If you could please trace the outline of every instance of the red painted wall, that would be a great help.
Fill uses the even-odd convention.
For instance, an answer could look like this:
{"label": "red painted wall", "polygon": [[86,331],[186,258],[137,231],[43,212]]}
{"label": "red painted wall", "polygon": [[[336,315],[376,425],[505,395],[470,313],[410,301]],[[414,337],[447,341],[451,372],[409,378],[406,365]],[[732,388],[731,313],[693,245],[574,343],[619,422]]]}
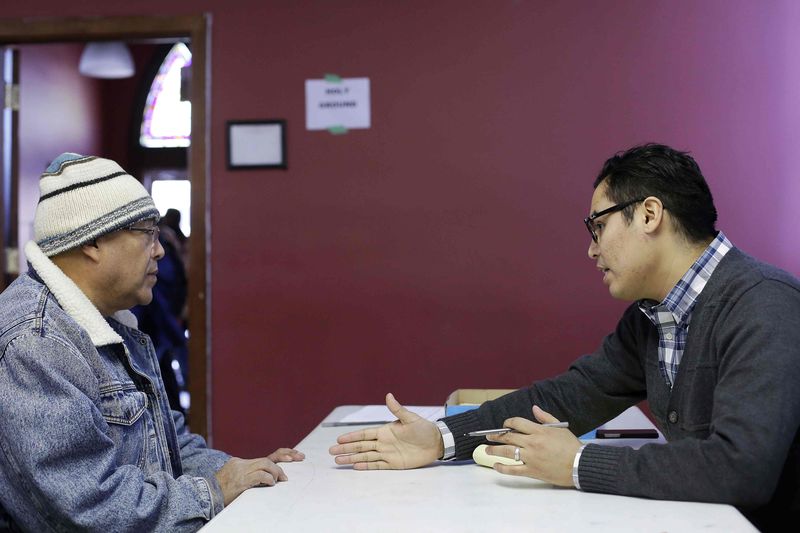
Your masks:
{"label": "red painted wall", "polygon": [[[380,402],[387,390],[409,403],[438,404],[456,387],[515,387],[562,370],[579,354],[591,350],[613,326],[624,304],[611,300],[586,254],[589,240],[581,221],[588,211],[592,179],[606,157],[633,144],[653,140],[693,151],[715,192],[722,229],[743,249],[800,275],[795,208],[800,192],[797,127],[800,121],[799,5],[791,1],[496,1],[318,2],[313,0],[238,2],[144,0],[122,8],[88,0],[78,6],[45,0],[6,6],[3,17],[211,12],[213,18],[211,47],[212,413],[215,445],[247,457],[296,442],[337,404]],[[303,81],[327,73],[371,78],[373,127],[339,136],[305,130]],[[289,171],[228,171],[225,166],[225,121],[260,118],[288,119]]]}

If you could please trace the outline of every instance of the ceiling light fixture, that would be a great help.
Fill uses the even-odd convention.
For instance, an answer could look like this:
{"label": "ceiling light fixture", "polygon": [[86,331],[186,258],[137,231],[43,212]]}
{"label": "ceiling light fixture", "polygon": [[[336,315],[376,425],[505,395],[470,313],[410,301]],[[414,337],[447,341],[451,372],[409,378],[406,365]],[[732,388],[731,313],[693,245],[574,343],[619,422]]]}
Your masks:
{"label": "ceiling light fixture", "polygon": [[126,44],[119,41],[106,41],[104,42],[90,42],[86,44],[82,53],[79,64],[79,72],[84,76],[109,79],[117,79],[131,77],[134,73],[134,65],[132,56]]}

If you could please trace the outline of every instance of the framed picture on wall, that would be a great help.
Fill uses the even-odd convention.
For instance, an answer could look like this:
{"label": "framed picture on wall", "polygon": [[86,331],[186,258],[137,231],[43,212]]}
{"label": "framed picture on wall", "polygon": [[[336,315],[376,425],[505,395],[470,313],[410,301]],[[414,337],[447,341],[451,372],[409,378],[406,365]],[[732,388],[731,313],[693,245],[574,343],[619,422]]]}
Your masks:
{"label": "framed picture on wall", "polygon": [[287,169],[286,146],[286,121],[281,119],[267,119],[263,120],[227,121],[227,166],[229,170],[254,169]]}

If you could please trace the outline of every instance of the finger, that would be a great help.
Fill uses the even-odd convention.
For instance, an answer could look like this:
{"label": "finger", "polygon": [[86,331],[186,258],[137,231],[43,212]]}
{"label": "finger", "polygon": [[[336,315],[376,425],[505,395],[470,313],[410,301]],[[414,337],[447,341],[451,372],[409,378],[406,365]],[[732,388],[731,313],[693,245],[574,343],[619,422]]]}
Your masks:
{"label": "finger", "polygon": [[279,461],[284,462],[301,461],[305,458],[304,454],[296,450],[287,448],[280,448],[268,456],[274,463]]}
{"label": "finger", "polygon": [[293,451],[288,453],[283,456],[282,461],[286,462],[301,461],[305,460],[305,454],[297,451]]}
{"label": "finger", "polygon": [[395,398],[391,392],[386,395],[386,405],[392,413],[395,416],[399,419],[401,423],[406,424],[413,422],[420,417],[404,408]]}
{"label": "finger", "polygon": [[293,449],[289,449],[287,453],[292,456],[294,460],[302,460],[305,458],[305,454],[302,452],[298,450]]}
{"label": "finger", "polygon": [[265,470],[270,473],[272,477],[279,481],[285,481],[289,479],[284,472],[282,468],[270,461]]}
{"label": "finger", "polygon": [[287,455],[293,452],[297,451],[289,448],[280,448],[274,451],[273,454],[282,455]]}
{"label": "finger", "polygon": [[340,435],[337,439],[338,444],[343,444],[351,442],[367,440],[377,440],[377,430],[380,428],[368,428],[366,429],[352,432]]}
{"label": "finger", "polygon": [[493,434],[486,435],[485,438],[490,441],[495,442],[506,442],[507,439],[510,432],[509,433]]}
{"label": "finger", "polygon": [[359,441],[361,442],[352,443],[348,445],[349,453],[360,453],[372,451],[376,451],[378,447],[378,441]]}
{"label": "finger", "polygon": [[371,451],[375,451],[377,448],[377,441],[360,441],[358,442],[350,443],[332,447],[330,451],[334,455],[350,454]]}
{"label": "finger", "polygon": [[525,465],[505,465],[501,463],[496,463],[493,465],[493,469],[498,472],[503,474],[510,475],[521,476],[528,475]]}
{"label": "finger", "polygon": [[502,445],[504,446],[487,446],[486,451],[487,454],[490,455],[512,459],[514,459],[514,453],[516,446]]}
{"label": "finger", "polygon": [[488,455],[500,456],[501,454],[499,451],[502,446],[487,446],[486,450],[485,450]]}
{"label": "finger", "polygon": [[515,434],[530,434],[536,424],[527,419],[519,417],[513,417],[505,420],[502,427],[514,430],[504,433],[498,433],[486,435],[487,440],[498,442],[507,442],[509,437]]}
{"label": "finger", "polygon": [[543,429],[541,423],[537,423],[525,418],[519,417],[508,418],[504,423],[504,426],[514,430],[503,435],[501,441],[506,443],[511,442],[515,436],[537,434],[535,433]]}
{"label": "finger", "polygon": [[275,477],[269,472],[262,470],[255,470],[249,473],[243,478],[248,487],[267,486],[274,486],[276,483]]}
{"label": "finger", "polygon": [[383,461],[377,461],[373,462],[368,462],[358,463],[354,464],[353,469],[356,470],[387,470],[394,469],[387,462]]}
{"label": "finger", "polygon": [[338,464],[351,464],[372,462],[381,460],[382,457],[380,453],[372,451],[371,452],[361,453],[357,453],[346,455],[336,456],[334,461]]}
{"label": "finger", "polygon": [[500,435],[495,435],[487,436],[487,439],[493,442],[498,443],[497,446],[505,445],[513,450],[513,447],[524,447],[529,446],[531,442],[530,439],[532,433],[535,433],[540,426],[529,421],[525,420],[531,426],[525,429],[526,431],[530,431],[530,433],[523,432],[522,430],[517,430]]}
{"label": "finger", "polygon": [[351,443],[335,446],[329,450],[331,454],[336,455],[340,455],[357,453],[365,451],[369,451],[367,448],[366,443],[375,441],[358,441],[360,442]]}
{"label": "finger", "polygon": [[338,455],[342,453],[342,449],[343,445],[334,445],[329,448],[329,454],[332,455]]}
{"label": "finger", "polygon": [[281,467],[277,466],[270,458],[260,458],[248,461],[248,471],[265,471],[271,474],[274,478],[282,481],[287,479],[286,476]]}
{"label": "finger", "polygon": [[357,454],[348,454],[338,455],[334,457],[335,463],[339,465],[351,465],[361,461],[362,462],[365,460],[366,454]]}
{"label": "finger", "polygon": [[273,462],[287,462],[302,461],[305,457],[305,455],[301,453],[285,453],[277,457],[278,461],[273,460]]}
{"label": "finger", "polygon": [[555,423],[560,421],[557,418],[542,409],[539,406],[535,405],[531,408],[535,419],[541,423]]}

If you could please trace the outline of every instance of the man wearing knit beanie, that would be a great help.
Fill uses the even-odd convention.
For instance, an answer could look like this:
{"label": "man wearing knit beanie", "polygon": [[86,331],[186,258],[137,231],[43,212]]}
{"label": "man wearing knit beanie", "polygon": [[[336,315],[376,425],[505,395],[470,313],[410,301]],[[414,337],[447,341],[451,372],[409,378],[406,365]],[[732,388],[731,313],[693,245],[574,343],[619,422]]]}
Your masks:
{"label": "man wearing knit beanie", "polygon": [[303,460],[303,454],[283,447],[263,459],[243,460],[206,447],[203,438],[188,431],[181,414],[169,409],[151,339],[138,330],[130,306],[149,304],[157,277],[157,261],[165,254],[157,236],[159,213],[144,187],[112,160],[66,152],[54,160],[40,178],[40,198],[34,221],[35,240],[24,246],[30,268],[0,295],[0,530],[18,528],[25,530],[197,530],[245,489],[287,479],[277,461]]}

